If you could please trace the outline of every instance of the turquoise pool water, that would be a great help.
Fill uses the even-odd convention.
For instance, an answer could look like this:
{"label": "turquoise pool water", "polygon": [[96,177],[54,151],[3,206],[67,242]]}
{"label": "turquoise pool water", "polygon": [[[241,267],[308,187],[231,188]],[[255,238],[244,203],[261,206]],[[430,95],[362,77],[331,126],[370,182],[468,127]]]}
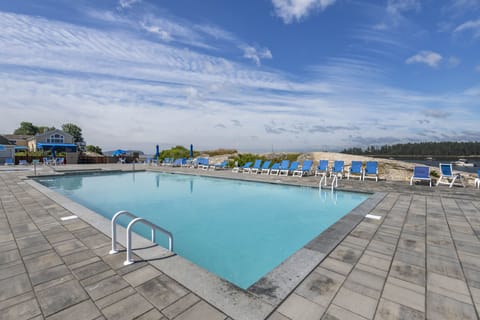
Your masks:
{"label": "turquoise pool water", "polygon": [[[40,183],[101,214],[110,219],[117,211],[126,210],[151,221],[173,233],[175,245],[174,252],[242,288],[246,289],[367,198],[367,195],[347,192],[321,193],[317,189],[175,174],[169,174],[150,172],[83,175],[74,175],[37,179]],[[149,229],[140,227],[136,231],[149,239]],[[167,248],[167,241],[159,236],[159,244]],[[124,218],[120,223],[126,225]]]}

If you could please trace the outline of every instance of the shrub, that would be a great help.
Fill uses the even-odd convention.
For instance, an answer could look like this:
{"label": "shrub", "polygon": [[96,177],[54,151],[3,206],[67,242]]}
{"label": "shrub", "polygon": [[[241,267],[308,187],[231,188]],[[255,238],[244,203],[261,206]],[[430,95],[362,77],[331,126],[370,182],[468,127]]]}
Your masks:
{"label": "shrub", "polygon": [[[165,158],[172,158],[176,159],[183,158],[189,158],[190,156],[190,150],[182,146],[175,146],[173,148],[161,151],[161,152],[159,157],[162,162]],[[194,152],[194,156],[196,156],[200,154],[199,152],[195,151]]]}

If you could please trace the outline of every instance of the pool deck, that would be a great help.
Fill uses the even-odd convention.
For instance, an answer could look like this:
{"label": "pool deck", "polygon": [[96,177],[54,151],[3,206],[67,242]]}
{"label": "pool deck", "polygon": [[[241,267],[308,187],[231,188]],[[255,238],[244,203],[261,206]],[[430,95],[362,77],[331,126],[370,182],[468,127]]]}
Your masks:
{"label": "pool deck", "polygon": [[[311,319],[479,319],[480,295],[480,190],[474,188],[410,186],[405,182],[341,181],[338,189],[384,194],[369,214],[381,216],[380,220],[363,218],[280,304],[257,313],[254,309],[266,307],[262,303],[249,305],[253,314],[265,314],[269,320]],[[33,174],[32,170],[12,172],[0,171],[0,319],[232,319],[241,318],[229,311],[237,306],[225,306],[198,291],[192,293],[188,283],[181,284],[162,271],[162,261],[154,259],[123,267],[124,254],[108,255],[112,240],[87,221],[80,219],[60,220],[74,214],[71,207],[62,205],[33,186],[24,177]],[[187,168],[153,167],[137,165],[136,169],[145,169],[308,186],[318,186],[319,177],[284,177],[241,174],[228,171],[208,171]],[[96,168],[130,170],[132,165],[80,166],[62,166],[58,171]],[[38,175],[53,174],[49,168],[39,168]],[[239,299],[238,308],[244,307]]]}

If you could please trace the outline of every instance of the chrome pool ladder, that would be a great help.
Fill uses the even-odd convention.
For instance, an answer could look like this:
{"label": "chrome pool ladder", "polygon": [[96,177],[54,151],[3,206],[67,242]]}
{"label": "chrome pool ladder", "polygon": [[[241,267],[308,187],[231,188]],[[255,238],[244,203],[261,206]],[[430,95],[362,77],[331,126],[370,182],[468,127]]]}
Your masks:
{"label": "chrome pool ladder", "polygon": [[118,218],[123,215],[129,216],[132,220],[130,222],[127,227],[126,238],[126,259],[123,265],[128,265],[134,263],[134,261],[131,257],[132,239],[131,235],[132,231],[132,227],[137,223],[140,222],[150,227],[151,229],[151,241],[155,244],[155,229],[162,233],[166,235],[169,239],[169,246],[168,250],[173,252],[173,237],[172,233],[143,218],[138,217],[135,215],[127,211],[119,211],[113,216],[111,221],[112,243],[112,248],[108,254],[115,254],[119,252],[116,247],[117,237],[116,227]]}

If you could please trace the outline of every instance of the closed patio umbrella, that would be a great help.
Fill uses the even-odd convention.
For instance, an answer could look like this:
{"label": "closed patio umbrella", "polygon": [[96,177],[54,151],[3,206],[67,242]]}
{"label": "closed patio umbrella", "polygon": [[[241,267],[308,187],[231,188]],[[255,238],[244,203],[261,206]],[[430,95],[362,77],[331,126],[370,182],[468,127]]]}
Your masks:
{"label": "closed patio umbrella", "polygon": [[193,158],[193,144],[191,144],[190,147],[190,158]]}

